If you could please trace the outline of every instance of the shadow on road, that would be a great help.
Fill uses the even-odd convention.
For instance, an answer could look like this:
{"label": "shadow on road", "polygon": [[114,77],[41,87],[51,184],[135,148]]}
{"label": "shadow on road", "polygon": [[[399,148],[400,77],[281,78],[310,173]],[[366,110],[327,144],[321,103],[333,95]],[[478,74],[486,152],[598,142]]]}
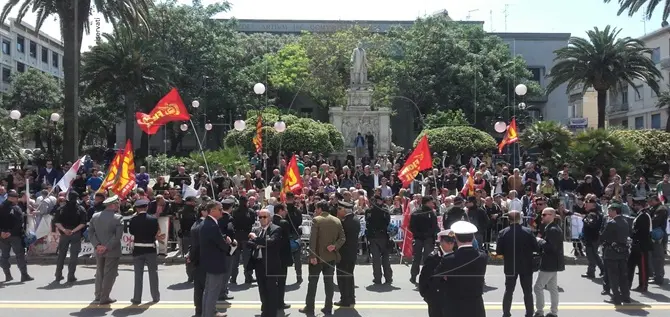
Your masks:
{"label": "shadow on road", "polygon": [[183,282],[174,284],[168,286],[167,289],[172,290],[182,290],[191,289],[193,288],[193,284],[188,282]]}
{"label": "shadow on road", "polygon": [[383,293],[390,292],[395,290],[399,290],[401,288],[392,285],[390,284],[374,284],[364,287],[367,291],[379,293]]}

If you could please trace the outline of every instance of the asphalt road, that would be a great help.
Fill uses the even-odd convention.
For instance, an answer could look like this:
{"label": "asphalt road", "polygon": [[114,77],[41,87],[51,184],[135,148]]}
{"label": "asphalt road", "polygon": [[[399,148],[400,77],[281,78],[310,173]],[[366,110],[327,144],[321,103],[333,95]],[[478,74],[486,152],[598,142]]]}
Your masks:
{"label": "asphalt road", "polygon": [[[131,266],[122,265],[111,296],[120,301],[110,306],[98,306],[93,303],[94,266],[80,266],[77,272],[78,282],[73,285],[52,283],[54,270],[54,265],[42,266],[29,266],[29,272],[36,280],[26,283],[0,283],[0,317],[49,315],[54,317],[71,316],[89,317],[104,316],[118,317],[138,315],[152,317],[192,316],[194,312],[192,304],[192,286],[185,283],[184,266],[160,266],[161,303],[133,306],[129,302],[133,289],[133,274]],[[579,277],[585,270],[585,266],[569,266],[558,275],[561,289],[559,316],[579,317],[586,313],[591,317],[602,316],[667,316],[670,312],[670,285],[661,286],[651,285],[647,294],[633,293],[632,298],[636,303],[617,308],[602,301],[607,297],[600,295],[601,287],[597,280],[593,281]],[[391,317],[412,316],[427,316],[426,306],[409,280],[409,267],[402,265],[394,265],[394,283],[390,286],[372,286],[371,266],[361,264],[355,271],[357,287],[356,294],[357,304],[355,308],[344,308],[335,311],[334,316],[387,316]],[[220,302],[220,309],[235,317],[250,317],[260,314],[260,304],[256,284],[251,286],[241,285],[232,287],[234,299],[228,303]],[[488,286],[484,297],[488,316],[501,316],[501,303],[504,290],[504,277],[501,266],[492,266],[488,268],[486,281]],[[302,285],[290,284],[285,298],[292,308],[285,311],[288,316],[304,316],[297,311],[304,305],[307,284],[306,279]],[[513,315],[523,316],[522,292],[518,284],[514,296]],[[323,284],[321,280],[317,294],[317,307],[323,304]],[[144,301],[150,300],[148,280],[145,274]],[[289,284],[296,282],[294,271],[290,268]],[[13,267],[15,277],[19,275]],[[335,301],[340,298],[336,292]],[[549,294],[545,292],[547,302]]]}

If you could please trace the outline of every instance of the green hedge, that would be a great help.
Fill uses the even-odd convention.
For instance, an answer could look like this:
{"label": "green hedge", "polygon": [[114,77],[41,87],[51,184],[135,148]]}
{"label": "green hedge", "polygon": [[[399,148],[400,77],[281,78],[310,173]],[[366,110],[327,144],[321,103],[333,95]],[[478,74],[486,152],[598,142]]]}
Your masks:
{"label": "green hedge", "polygon": [[629,141],[636,145],[640,152],[641,161],[636,163],[636,167],[641,165],[644,170],[645,174],[653,174],[654,171],[661,171],[666,172],[668,167],[666,162],[670,159],[670,133],[660,130],[616,130],[612,133],[621,139]]}
{"label": "green hedge", "polygon": [[431,152],[441,153],[446,150],[450,155],[457,153],[465,155],[476,153],[492,151],[497,148],[497,144],[495,140],[492,136],[485,132],[469,126],[455,126],[451,127],[443,127],[425,130],[418,136],[414,142],[415,147],[424,134],[428,136],[429,147]]}
{"label": "green hedge", "polygon": [[622,138],[616,131],[607,129],[592,129],[580,133],[574,137],[574,141],[571,146],[568,161],[575,164],[582,173],[592,173],[596,168],[600,168],[606,174],[608,168],[616,168],[621,175],[634,171],[635,167],[641,158],[640,152],[638,147],[630,138]]}

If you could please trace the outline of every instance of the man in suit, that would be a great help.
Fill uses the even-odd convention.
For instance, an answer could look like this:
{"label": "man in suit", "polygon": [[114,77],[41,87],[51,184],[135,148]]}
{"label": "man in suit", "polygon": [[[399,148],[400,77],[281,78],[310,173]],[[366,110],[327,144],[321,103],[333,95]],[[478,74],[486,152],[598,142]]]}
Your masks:
{"label": "man in suit", "polygon": [[205,207],[206,203],[196,208],[199,210],[200,218],[196,220],[196,221],[191,228],[191,236],[193,240],[186,257],[186,262],[190,264],[193,269],[192,273],[194,280],[194,295],[195,317],[202,317],[202,308],[204,287],[205,287],[206,274],[200,265],[200,229],[203,222],[208,215],[208,213]]}
{"label": "man in suit", "polygon": [[345,235],[343,227],[339,219],[333,216],[329,212],[329,204],[325,201],[321,201],[317,203],[311,228],[309,249],[310,253],[309,258],[309,270],[308,287],[305,307],[298,311],[310,315],[314,314],[316,291],[319,275],[323,274],[325,287],[326,298],[324,307],[321,311],[327,315],[331,315],[332,311],[334,290],[333,278],[335,265],[340,261],[340,255],[339,250],[345,243]]}
{"label": "man in suit", "polygon": [[628,223],[622,215],[621,205],[617,203],[608,206],[608,215],[610,219],[606,224],[603,232],[601,236],[601,241],[603,248],[603,258],[611,291],[613,296],[609,302],[620,306],[623,302],[630,303],[630,281],[628,275],[629,274],[627,262],[629,256],[628,239],[630,232],[630,227]]}
{"label": "man in suit", "polygon": [[[223,210],[222,217],[218,220],[218,224],[220,228],[223,235],[226,236],[231,237],[232,241],[231,246],[237,247],[238,243],[235,238],[235,231],[233,219],[232,215],[231,215],[234,202],[232,199],[224,199],[222,202],[222,206]],[[235,298],[229,295],[229,291],[228,286],[230,279],[232,271],[232,262],[233,258],[232,255],[228,255],[226,258],[227,263],[223,264],[229,269],[225,272],[220,297],[219,295],[219,300],[231,300]]]}
{"label": "man in suit", "polygon": [[103,203],[106,207],[103,211],[95,213],[90,220],[88,232],[90,241],[95,249],[96,257],[95,301],[99,301],[100,305],[107,305],[117,301],[109,297],[117,276],[118,272],[119,261],[122,253],[121,248],[121,241],[123,234],[122,216],[117,213],[119,209],[119,200],[118,196],[113,196],[106,199]]}
{"label": "man in suit", "polygon": [[[542,250],[542,255],[540,268],[536,282],[534,286],[534,291],[536,299],[536,309],[535,316],[557,317],[559,300],[559,292],[557,280],[558,272],[565,270],[563,243],[563,233],[560,227],[556,221],[556,210],[552,208],[545,208],[541,213],[543,229],[544,234],[542,239],[538,241]],[[544,292],[545,288],[549,291],[551,303],[551,312],[544,316],[544,304],[545,306]]]}
{"label": "man in suit", "polygon": [[340,301],[333,303],[338,306],[350,306],[355,304],[355,293],[354,270],[358,254],[358,238],[361,230],[360,221],[354,217],[353,208],[353,204],[341,201],[337,205],[337,217],[341,220],[345,235],[345,242],[340,251],[341,259],[337,266],[337,282],[340,293]]}
{"label": "man in suit", "polygon": [[293,265],[293,257],[291,251],[290,239],[292,227],[290,223],[286,219],[288,212],[285,206],[280,204],[274,206],[273,224],[279,226],[281,229],[281,238],[279,243],[280,261],[280,273],[277,278],[278,296],[278,309],[287,309],[291,307],[285,303],[285,289],[287,277],[288,267]]}
{"label": "man in suit", "polygon": [[537,240],[528,228],[521,225],[521,212],[514,210],[508,213],[510,226],[501,231],[497,240],[496,249],[496,254],[504,256],[505,292],[503,298],[503,317],[507,317],[511,316],[511,307],[513,295],[518,277],[524,294],[524,301],[526,312],[526,317],[532,317],[534,313],[532,288],[533,278],[533,253],[539,253],[540,249]]}
{"label": "man in suit", "polygon": [[443,278],[444,293],[443,310],[449,312],[449,316],[486,317],[485,307],[483,299],[484,285],[484,279],[488,257],[485,253],[480,250],[473,247],[474,234],[477,230],[476,226],[466,221],[458,221],[453,224],[450,229],[455,233],[457,246],[457,250],[453,253],[444,256],[441,262],[435,270],[436,275]]}
{"label": "man in suit", "polygon": [[218,219],[221,218],[223,210],[221,203],[214,201],[210,201],[205,205],[208,215],[201,225],[199,234],[200,250],[199,265],[205,273],[205,285],[203,293],[202,312],[202,317],[227,317],[226,313],[217,312],[216,308],[216,304],[223,285],[223,278],[228,269],[225,264],[227,263],[226,257],[229,257],[230,245],[232,242],[231,238],[222,234],[218,224]]}
{"label": "man in suit", "polygon": [[261,209],[258,213],[258,218],[260,223],[260,227],[255,229],[250,233],[248,242],[252,251],[251,261],[255,269],[261,303],[261,317],[276,317],[278,308],[278,293],[277,284],[278,278],[282,272],[281,265],[281,251],[282,228],[272,223],[272,216],[269,210],[265,209]]}

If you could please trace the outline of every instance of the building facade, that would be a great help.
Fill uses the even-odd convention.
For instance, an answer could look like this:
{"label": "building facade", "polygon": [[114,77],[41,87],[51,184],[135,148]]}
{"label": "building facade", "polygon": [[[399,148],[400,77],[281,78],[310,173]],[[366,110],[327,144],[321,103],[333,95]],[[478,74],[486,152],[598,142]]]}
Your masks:
{"label": "building facade", "polygon": [[[610,91],[608,97],[608,105],[606,111],[606,121],[609,126],[618,126],[631,129],[665,129],[668,118],[668,111],[667,107],[661,108],[657,108],[658,97],[650,88],[647,84],[639,80],[634,82],[634,86],[625,85],[619,89]],[[659,84],[661,91],[667,91],[670,83],[670,27],[664,27],[639,38],[648,48],[652,49],[651,58],[664,77]]]}
{"label": "building facade", "polygon": [[64,50],[62,42],[42,32],[35,32],[35,28],[23,22],[17,22],[14,18],[9,18],[6,24],[0,25],[0,39],[1,43],[0,60],[0,92],[6,92],[9,88],[11,84],[11,76],[15,73],[19,73],[24,72],[30,68],[35,68],[60,80],[63,78],[62,58]]}

